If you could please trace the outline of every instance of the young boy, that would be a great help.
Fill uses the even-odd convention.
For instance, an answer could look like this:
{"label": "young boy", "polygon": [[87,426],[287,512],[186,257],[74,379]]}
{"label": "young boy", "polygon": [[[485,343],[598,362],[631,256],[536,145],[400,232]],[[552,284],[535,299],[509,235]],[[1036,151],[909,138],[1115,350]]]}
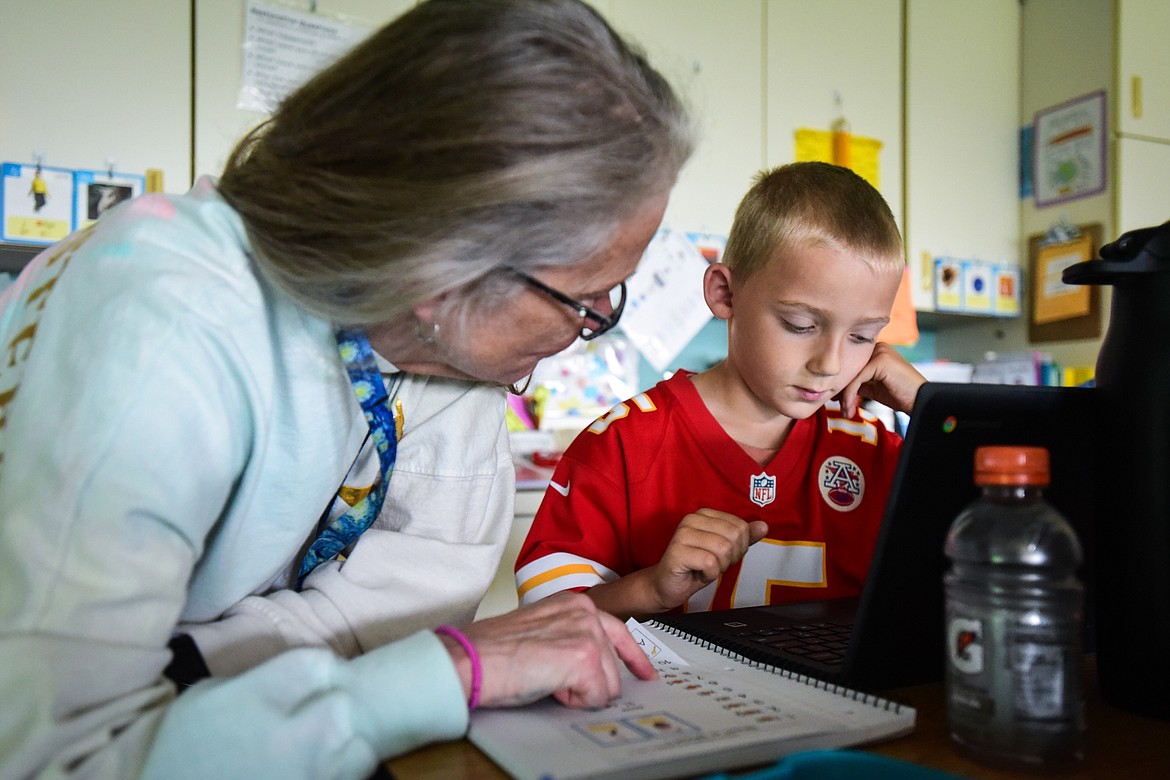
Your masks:
{"label": "young boy", "polygon": [[863,586],[902,440],[860,407],[860,395],[909,413],[924,378],[889,346],[875,341],[889,317],[904,267],[900,234],[887,204],[873,187],[847,169],[822,163],[794,163],[760,174],[737,210],[722,263],[710,265],[704,276],[704,295],[713,315],[728,322],[728,358],[700,375],[682,371],[610,411],[578,436],[559,462],[516,565],[516,581],[522,604],[564,589],[585,590],[600,607],[622,618],[683,608],[694,611],[854,596]]}

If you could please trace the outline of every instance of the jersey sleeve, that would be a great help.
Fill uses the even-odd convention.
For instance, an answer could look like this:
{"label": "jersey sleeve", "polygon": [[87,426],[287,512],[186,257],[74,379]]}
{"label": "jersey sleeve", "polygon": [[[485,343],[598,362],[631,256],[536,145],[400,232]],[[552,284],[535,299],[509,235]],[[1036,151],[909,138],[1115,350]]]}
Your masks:
{"label": "jersey sleeve", "polygon": [[629,536],[629,476],[627,447],[631,444],[619,426],[607,424],[607,418],[600,418],[576,438],[558,463],[516,563],[516,582],[520,604],[528,604],[563,590],[583,590],[630,573],[631,565],[626,542]]}

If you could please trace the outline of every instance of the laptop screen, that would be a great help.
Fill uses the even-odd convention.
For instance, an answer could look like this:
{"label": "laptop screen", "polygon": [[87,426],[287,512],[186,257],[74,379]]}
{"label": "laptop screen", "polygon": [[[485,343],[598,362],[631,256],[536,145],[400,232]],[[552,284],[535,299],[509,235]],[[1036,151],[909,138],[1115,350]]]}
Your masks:
{"label": "laptop screen", "polygon": [[[920,392],[912,414],[881,531],[860,605],[848,663],[850,675],[870,688],[938,680],[943,678],[943,575],[949,566],[942,549],[952,521],[979,494],[973,478],[975,449],[985,445],[1039,445],[1049,450],[1052,482],[1045,496],[1073,525],[1085,550],[1082,582],[1091,583],[1094,468],[1092,438],[1095,393],[1092,389],[973,384],[927,383]],[[1086,593],[1086,637],[1091,637],[1093,608],[1091,586]]]}

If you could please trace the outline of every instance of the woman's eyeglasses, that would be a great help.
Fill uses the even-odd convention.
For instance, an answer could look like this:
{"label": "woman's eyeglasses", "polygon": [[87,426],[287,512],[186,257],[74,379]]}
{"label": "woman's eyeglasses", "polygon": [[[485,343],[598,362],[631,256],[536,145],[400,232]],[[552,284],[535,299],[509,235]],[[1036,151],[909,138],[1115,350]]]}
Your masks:
{"label": "woman's eyeglasses", "polygon": [[618,323],[625,305],[627,292],[626,283],[623,281],[610,291],[611,313],[607,316],[551,287],[521,271],[509,268],[510,272],[530,286],[546,294],[557,301],[573,309],[580,318],[591,320],[597,323],[596,327],[581,327],[580,338],[587,341],[593,339],[610,330]]}

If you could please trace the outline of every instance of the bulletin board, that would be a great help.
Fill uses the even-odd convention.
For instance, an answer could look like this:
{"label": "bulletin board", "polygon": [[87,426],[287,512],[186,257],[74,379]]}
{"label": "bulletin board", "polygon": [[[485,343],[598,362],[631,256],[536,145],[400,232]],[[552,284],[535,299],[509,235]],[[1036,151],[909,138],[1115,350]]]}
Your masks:
{"label": "bulletin board", "polygon": [[1029,304],[1029,339],[1031,343],[1098,338],[1101,334],[1101,293],[1098,285],[1065,285],[1061,279],[1063,269],[1072,264],[1096,258],[1100,245],[1102,228],[1100,223],[1077,225],[1079,235],[1066,241],[1048,243],[1044,234],[1031,235],[1028,240],[1029,274],[1028,296]]}

